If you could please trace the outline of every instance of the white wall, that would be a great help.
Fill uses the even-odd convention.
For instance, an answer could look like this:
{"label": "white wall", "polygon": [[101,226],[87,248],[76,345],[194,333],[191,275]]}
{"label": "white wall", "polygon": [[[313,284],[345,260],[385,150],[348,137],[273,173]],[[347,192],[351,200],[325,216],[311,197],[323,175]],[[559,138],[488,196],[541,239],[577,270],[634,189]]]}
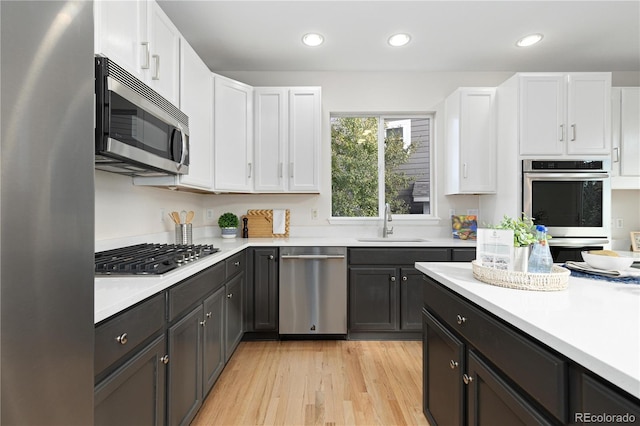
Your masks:
{"label": "white wall", "polygon": [[[445,236],[450,233],[449,210],[454,209],[459,215],[478,208],[478,196],[443,196],[442,103],[445,97],[460,86],[497,86],[514,73],[496,72],[466,73],[462,72],[431,73],[413,72],[234,72],[224,75],[254,86],[322,86],[322,128],[321,193],[308,195],[288,194],[249,195],[229,194],[204,195],[162,189],[133,186],[129,178],[96,171],[96,240],[172,231],[173,227],[168,217],[164,221],[160,221],[160,210],[196,210],[195,227],[215,225],[218,216],[227,210],[240,215],[250,208],[289,208],[291,212],[291,232],[293,236],[326,235],[340,235],[347,233],[370,236],[380,232],[381,224],[354,227],[329,225],[331,184],[330,165],[330,112],[435,112],[435,195],[436,215],[442,218],[439,224],[424,226],[394,222],[396,235]],[[614,73],[614,85],[638,85],[640,73]],[[204,220],[205,209],[214,209],[214,221]],[[314,221],[311,216],[311,208],[318,209],[319,217]]]}
{"label": "white wall", "polygon": [[[612,190],[612,223],[611,227],[613,243],[611,248],[619,250],[628,250],[631,244],[630,237],[630,232],[640,232],[640,190]],[[620,229],[616,227],[616,219],[622,219],[623,225]]]}

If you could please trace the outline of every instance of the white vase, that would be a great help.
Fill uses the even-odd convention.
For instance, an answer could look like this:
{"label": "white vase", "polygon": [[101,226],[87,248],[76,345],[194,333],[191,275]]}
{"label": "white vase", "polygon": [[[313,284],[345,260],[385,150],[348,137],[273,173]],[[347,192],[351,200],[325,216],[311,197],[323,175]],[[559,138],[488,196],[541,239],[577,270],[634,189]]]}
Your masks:
{"label": "white vase", "polygon": [[222,238],[230,239],[232,238],[236,238],[237,234],[237,228],[233,227],[234,228],[225,227],[227,228],[221,228],[221,234]]}
{"label": "white vase", "polygon": [[528,272],[528,263],[530,252],[530,246],[523,246],[521,247],[514,247],[514,261],[513,270],[521,272]]}

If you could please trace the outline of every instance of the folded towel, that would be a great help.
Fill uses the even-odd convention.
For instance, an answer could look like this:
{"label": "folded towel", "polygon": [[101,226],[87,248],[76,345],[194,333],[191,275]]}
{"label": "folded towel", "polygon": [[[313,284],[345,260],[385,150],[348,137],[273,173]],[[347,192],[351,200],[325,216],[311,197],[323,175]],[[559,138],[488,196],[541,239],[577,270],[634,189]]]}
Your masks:
{"label": "folded towel", "polygon": [[286,210],[282,209],[278,210],[274,209],[273,212],[273,222],[272,226],[273,234],[285,234]]}

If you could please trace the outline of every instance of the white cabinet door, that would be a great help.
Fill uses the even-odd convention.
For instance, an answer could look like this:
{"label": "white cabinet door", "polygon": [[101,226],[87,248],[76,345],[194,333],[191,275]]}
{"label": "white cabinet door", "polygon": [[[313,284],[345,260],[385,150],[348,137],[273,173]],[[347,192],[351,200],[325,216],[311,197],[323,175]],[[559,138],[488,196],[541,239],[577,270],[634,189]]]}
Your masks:
{"label": "white cabinet door", "polygon": [[144,65],[148,66],[148,45],[145,45],[147,32],[147,1],[115,1],[99,0],[94,3],[94,15],[95,33],[94,42],[96,54],[101,54],[108,57],[122,67],[140,79],[144,80]]}
{"label": "white cabinet door", "polygon": [[519,140],[520,156],[553,156],[610,155],[610,125],[611,73],[524,73],[520,75],[519,92]]}
{"label": "white cabinet door", "polygon": [[217,75],[214,78],[214,183],[216,191],[233,191],[246,192],[251,191],[253,167],[252,160],[252,125],[251,114],[253,107],[251,86]]}
{"label": "white cabinet door", "polygon": [[612,178],[611,183],[612,189],[640,189],[640,87],[617,87],[612,89]]}
{"label": "white cabinet door", "polygon": [[319,178],[321,123],[321,91],[319,87],[300,88],[289,89],[289,150],[288,187],[289,191],[302,192],[319,192]]}
{"label": "white cabinet door", "polygon": [[286,188],[284,176],[286,172],[285,168],[287,140],[287,118],[288,106],[287,89],[278,87],[266,88],[254,88],[254,98],[255,102],[254,113],[255,131],[254,146],[255,171],[254,176],[254,190],[260,192],[283,192]]}
{"label": "white cabinet door", "polygon": [[180,108],[189,118],[189,142],[190,146],[189,159],[189,174],[180,177],[181,184],[207,190],[213,190],[213,134],[212,130],[213,110],[213,77],[210,70],[188,43],[183,42],[181,52],[181,74],[180,78],[181,96]]}
{"label": "white cabinet door", "polygon": [[446,179],[445,194],[479,194],[496,193],[496,151],[495,88],[461,88],[445,99],[446,139],[447,143],[445,149]]}
{"label": "white cabinet door", "polygon": [[519,91],[520,96],[519,119],[519,143],[521,155],[559,155],[563,153],[566,140],[565,109],[565,76],[561,74],[525,74],[521,76]]}
{"label": "white cabinet door", "polygon": [[610,155],[610,120],[611,78],[610,73],[573,73],[568,75],[568,84],[567,123],[568,131],[567,154],[597,154]]}
{"label": "white cabinet door", "polygon": [[147,77],[147,84],[175,105],[179,105],[179,63],[180,43],[181,35],[175,26],[160,7],[155,1],[148,2],[148,16],[150,56],[150,66],[149,73]]}

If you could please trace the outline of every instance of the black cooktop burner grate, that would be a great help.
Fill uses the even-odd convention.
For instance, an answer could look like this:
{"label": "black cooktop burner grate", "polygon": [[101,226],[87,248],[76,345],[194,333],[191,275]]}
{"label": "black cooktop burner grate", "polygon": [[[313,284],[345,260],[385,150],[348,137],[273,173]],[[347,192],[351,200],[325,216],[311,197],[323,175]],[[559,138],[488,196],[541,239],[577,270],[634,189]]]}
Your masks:
{"label": "black cooktop burner grate", "polygon": [[184,264],[198,260],[219,251],[219,249],[209,245],[154,244],[144,243],[95,253],[95,275],[160,275],[175,269]]}

